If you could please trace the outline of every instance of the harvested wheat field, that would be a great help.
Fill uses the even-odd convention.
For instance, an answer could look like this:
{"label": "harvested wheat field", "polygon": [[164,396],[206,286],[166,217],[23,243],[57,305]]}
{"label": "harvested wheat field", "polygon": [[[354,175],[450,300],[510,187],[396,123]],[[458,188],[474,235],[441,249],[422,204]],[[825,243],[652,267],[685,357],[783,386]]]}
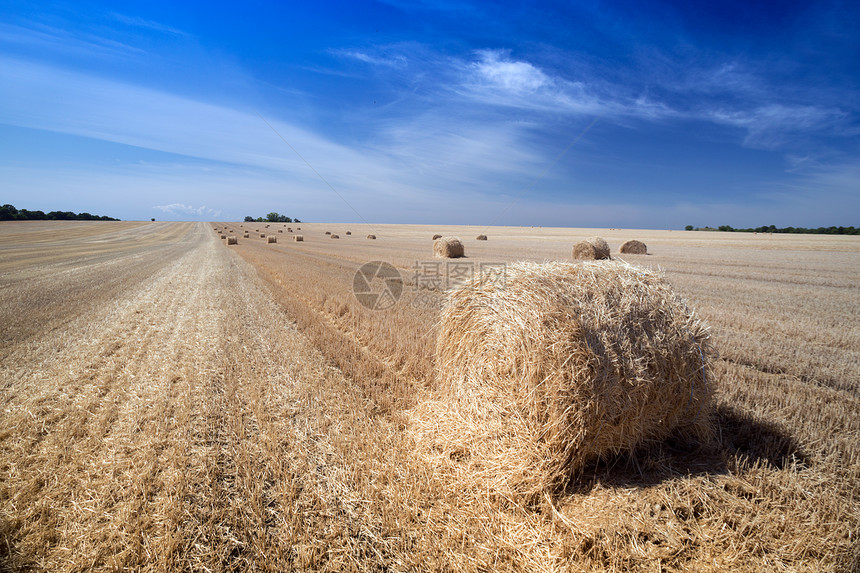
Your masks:
{"label": "harvested wheat field", "polygon": [[[304,243],[247,240],[229,247],[203,223],[12,222],[0,226],[0,571],[856,571],[860,565],[860,326],[860,239],[855,237],[594,229],[492,228],[493,241],[469,241],[466,259],[435,259],[426,241],[434,232],[472,238],[488,230],[480,227],[380,225],[364,228],[376,241],[332,241],[322,232],[336,224],[305,223]],[[549,479],[529,481],[528,496],[511,495],[481,471],[486,443],[428,440],[443,419],[424,415],[450,398],[451,381],[437,356],[446,292],[483,281],[506,281],[508,264],[513,286],[537,297],[533,307],[515,305],[506,310],[525,324],[534,317],[551,317],[542,359],[526,365],[518,355],[518,338],[488,335],[459,340],[467,357],[503,352],[508,362],[492,360],[494,379],[539,374],[544,364],[556,364],[554,372],[605,371],[611,392],[661,371],[681,383],[695,376],[666,357],[666,343],[685,361],[694,347],[684,341],[687,310],[707,332],[707,375],[710,438],[657,431],[643,445],[603,448],[564,475],[564,439],[545,449],[538,434],[529,446],[549,463]],[[403,279],[374,279],[369,285],[398,293],[396,304],[372,311],[354,296],[356,270],[370,260],[390,262]],[[633,235],[648,245],[649,256],[574,263],[570,247],[591,236],[602,236],[613,251]],[[567,363],[563,340],[620,345],[612,359]],[[602,326],[589,339],[566,334],[563,313],[603,296],[599,312],[569,314]],[[627,296],[647,302],[630,338],[611,338]],[[557,285],[592,264],[595,278],[622,268],[625,279],[597,289],[578,279],[563,289]],[[540,390],[539,408],[564,405],[563,384]],[[499,393],[483,394],[470,389],[469,406],[498,409]],[[665,408],[689,412],[687,395],[676,395]],[[624,428],[638,426],[636,409],[618,418]],[[481,379],[479,362],[469,362],[464,376]],[[542,283],[543,291],[516,279],[518,271]],[[596,408],[614,404],[590,389]],[[239,231],[239,223],[218,223],[219,232]],[[513,423],[495,428],[500,437],[520,426]],[[663,299],[679,319],[663,317]],[[548,278],[520,260],[551,270]],[[590,380],[575,374],[563,382]]]}

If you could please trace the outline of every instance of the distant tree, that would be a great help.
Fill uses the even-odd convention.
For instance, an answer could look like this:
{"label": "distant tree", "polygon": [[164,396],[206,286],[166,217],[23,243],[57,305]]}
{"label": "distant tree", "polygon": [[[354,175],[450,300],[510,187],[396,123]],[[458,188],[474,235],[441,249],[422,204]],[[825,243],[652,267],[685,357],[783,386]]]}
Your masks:
{"label": "distant tree", "polygon": [[12,220],[16,218],[18,211],[13,205],[9,204],[5,204],[0,207],[0,220]]}
{"label": "distant tree", "polygon": [[154,217],[150,219],[152,220],[150,221],[155,222],[155,218]]}
{"label": "distant tree", "polygon": [[302,222],[298,219],[296,218],[292,220],[294,221],[292,222],[296,223],[300,223]]}
{"label": "distant tree", "polygon": [[692,231],[694,229],[693,225],[687,225],[685,228],[686,231]]}
{"label": "distant tree", "polygon": [[244,222],[253,222],[256,220],[251,216],[245,216],[244,218]]}
{"label": "distant tree", "polygon": [[264,222],[264,221],[263,217],[258,217],[256,220],[256,222],[260,223]]}

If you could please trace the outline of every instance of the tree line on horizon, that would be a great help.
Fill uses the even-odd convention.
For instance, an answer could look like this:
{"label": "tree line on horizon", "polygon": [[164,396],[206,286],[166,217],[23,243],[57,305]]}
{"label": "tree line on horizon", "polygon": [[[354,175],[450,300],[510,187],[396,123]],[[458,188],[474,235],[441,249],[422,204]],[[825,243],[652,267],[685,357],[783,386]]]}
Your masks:
{"label": "tree line on horizon", "polygon": [[76,220],[99,221],[119,221],[120,219],[104,216],[99,216],[84,212],[82,213],[76,213],[69,211],[51,211],[46,213],[40,210],[32,211],[25,209],[18,209],[10,204],[5,204],[0,207],[0,221],[19,220]]}
{"label": "tree line on horizon", "polygon": [[302,223],[298,218],[292,218],[275,212],[267,213],[266,218],[262,217],[255,218],[251,216],[247,216],[244,218],[244,222],[265,222],[296,223]]}
{"label": "tree line on horizon", "polygon": [[855,235],[860,235],[860,227],[848,226],[849,227],[840,226],[820,227],[816,228],[792,227],[779,228],[773,225],[753,228],[734,228],[728,225],[722,225],[718,227],[695,227],[691,225],[687,225],[684,230],[691,231],[712,231],[735,232],[762,233],[805,234]]}

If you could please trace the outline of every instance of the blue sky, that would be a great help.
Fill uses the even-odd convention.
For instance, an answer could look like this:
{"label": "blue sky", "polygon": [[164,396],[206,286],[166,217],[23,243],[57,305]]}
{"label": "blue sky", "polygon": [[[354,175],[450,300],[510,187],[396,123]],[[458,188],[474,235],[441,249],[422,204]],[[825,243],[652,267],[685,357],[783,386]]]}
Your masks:
{"label": "blue sky", "polygon": [[854,2],[705,3],[675,2],[348,2],[222,3],[23,2],[0,3],[0,201],[29,209],[85,211],[127,219],[234,220],[275,211],[309,221],[677,228],[687,225],[782,226],[858,225],[860,215],[860,7]]}

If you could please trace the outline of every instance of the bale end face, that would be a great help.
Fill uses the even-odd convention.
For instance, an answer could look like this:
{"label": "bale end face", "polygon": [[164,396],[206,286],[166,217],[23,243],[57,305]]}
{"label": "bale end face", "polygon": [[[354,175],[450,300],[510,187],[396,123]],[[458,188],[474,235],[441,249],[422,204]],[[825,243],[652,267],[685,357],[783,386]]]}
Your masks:
{"label": "bale end face", "polygon": [[274,235],[272,235],[267,237],[267,244],[277,243],[277,237]]}
{"label": "bale end face", "polygon": [[250,234],[247,232],[246,232],[243,234],[243,238],[250,238]]}
{"label": "bale end face", "polygon": [[434,241],[434,256],[444,258],[458,258],[464,256],[464,248],[459,238],[453,237],[442,237]]}
{"label": "bale end face", "polygon": [[603,238],[597,237],[593,237],[577,243],[573,248],[572,255],[573,259],[588,260],[599,260],[610,259],[610,249],[607,243]]}
{"label": "bale end face", "polygon": [[228,236],[226,240],[226,244],[229,245],[237,245],[238,243],[238,238],[235,236]]}
{"label": "bale end face", "polygon": [[435,360],[439,371],[439,398],[432,407],[418,408],[413,419],[419,441],[458,452],[480,462],[469,479],[492,480],[488,487],[502,489],[506,495],[534,495],[565,484],[591,460],[634,449],[645,442],[662,440],[673,433],[687,439],[705,441],[711,438],[710,406],[709,337],[707,329],[658,274],[617,262],[585,262],[577,263],[515,263],[506,267],[506,285],[478,278],[449,293],[440,318]]}
{"label": "bale end face", "polygon": [[643,242],[636,240],[628,240],[620,246],[619,253],[626,254],[632,254],[643,255],[647,254],[647,246]]}

